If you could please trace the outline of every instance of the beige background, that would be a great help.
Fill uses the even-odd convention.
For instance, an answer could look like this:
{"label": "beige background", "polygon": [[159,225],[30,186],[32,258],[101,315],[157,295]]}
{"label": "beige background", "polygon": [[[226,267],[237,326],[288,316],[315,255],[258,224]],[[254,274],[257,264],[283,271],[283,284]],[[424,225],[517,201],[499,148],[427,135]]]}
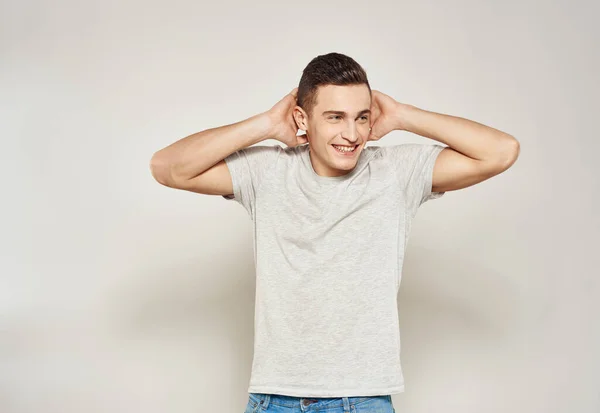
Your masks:
{"label": "beige background", "polygon": [[[598,238],[598,168],[599,61],[598,3],[555,1],[272,2],[28,1],[2,1],[0,12],[0,116],[2,196],[0,282],[0,409],[1,413],[243,412],[252,358],[254,296],[251,221],[241,206],[223,199],[160,187],[150,176],[149,161],[153,152],[193,132],[238,121],[268,109],[298,84],[303,67],[316,55],[336,51],[352,56],[367,70],[372,87],[417,107],[473,119],[513,134],[521,143],[521,157],[510,170],[479,185],[452,193],[424,205],[418,214],[407,253],[399,304],[406,392],[392,396],[398,412],[593,413],[600,411],[600,296]],[[377,144],[429,141],[415,135],[395,131]]]}

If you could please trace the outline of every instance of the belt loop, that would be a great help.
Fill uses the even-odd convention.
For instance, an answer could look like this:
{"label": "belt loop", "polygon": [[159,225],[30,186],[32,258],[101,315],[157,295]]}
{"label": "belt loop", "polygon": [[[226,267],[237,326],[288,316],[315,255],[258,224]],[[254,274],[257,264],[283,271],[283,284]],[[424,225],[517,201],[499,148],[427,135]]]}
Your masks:
{"label": "belt loop", "polygon": [[270,400],[270,394],[265,394],[263,399],[261,401],[262,405],[262,409],[265,410],[266,410],[269,404]]}
{"label": "belt loop", "polygon": [[344,412],[350,412],[350,407],[349,398],[347,397],[342,397],[343,405],[344,408]]}

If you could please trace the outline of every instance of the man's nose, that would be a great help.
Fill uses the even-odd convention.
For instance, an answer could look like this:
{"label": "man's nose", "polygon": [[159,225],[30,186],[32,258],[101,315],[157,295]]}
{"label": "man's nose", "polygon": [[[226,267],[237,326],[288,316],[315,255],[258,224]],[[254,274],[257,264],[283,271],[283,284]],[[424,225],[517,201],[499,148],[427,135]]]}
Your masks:
{"label": "man's nose", "polygon": [[342,136],[346,139],[351,142],[356,142],[358,135],[357,127],[352,122],[345,130]]}

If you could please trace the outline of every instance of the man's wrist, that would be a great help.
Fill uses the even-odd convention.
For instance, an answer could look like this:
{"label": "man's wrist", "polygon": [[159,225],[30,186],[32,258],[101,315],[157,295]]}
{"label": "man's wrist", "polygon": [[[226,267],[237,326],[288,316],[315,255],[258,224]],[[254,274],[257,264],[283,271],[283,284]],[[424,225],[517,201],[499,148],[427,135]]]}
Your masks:
{"label": "man's wrist", "polygon": [[395,124],[397,126],[393,130],[409,131],[410,127],[410,122],[411,116],[419,109],[412,105],[402,103],[398,102],[397,107],[395,111]]}
{"label": "man's wrist", "polygon": [[270,118],[267,112],[263,112],[255,115],[250,118],[252,125],[252,129],[253,133],[251,134],[253,143],[258,143],[265,140],[272,139],[272,123]]}

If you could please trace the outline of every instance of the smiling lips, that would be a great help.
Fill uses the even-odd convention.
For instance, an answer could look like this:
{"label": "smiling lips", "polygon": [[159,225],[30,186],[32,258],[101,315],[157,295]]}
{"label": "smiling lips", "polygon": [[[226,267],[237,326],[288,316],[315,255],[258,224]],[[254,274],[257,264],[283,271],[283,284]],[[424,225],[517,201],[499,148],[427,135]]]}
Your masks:
{"label": "smiling lips", "polygon": [[343,145],[338,145],[332,144],[332,145],[336,150],[337,152],[346,154],[347,153],[352,153],[355,151],[358,146],[358,145],[351,146]]}

